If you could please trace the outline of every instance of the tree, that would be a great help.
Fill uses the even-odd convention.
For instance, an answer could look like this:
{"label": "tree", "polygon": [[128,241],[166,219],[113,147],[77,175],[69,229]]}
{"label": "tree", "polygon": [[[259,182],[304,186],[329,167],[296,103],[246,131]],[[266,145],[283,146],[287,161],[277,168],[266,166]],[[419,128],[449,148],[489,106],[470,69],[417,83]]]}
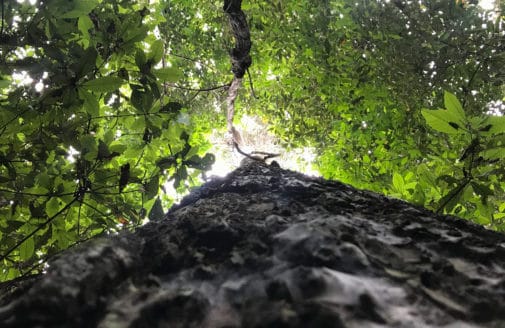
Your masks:
{"label": "tree", "polygon": [[18,284],[17,289],[0,300],[0,321],[3,327],[339,327],[364,327],[377,325],[391,327],[502,327],[505,323],[503,279],[505,236],[457,218],[437,215],[422,208],[371,192],[358,190],[339,182],[309,177],[254,160],[248,162],[225,178],[208,182],[171,209],[163,220],[148,223],[133,233],[125,232],[118,235],[91,240],[67,251],[49,263],[46,273]]}
{"label": "tree", "polygon": [[[228,122],[223,106],[231,85],[230,52],[237,40],[219,1],[77,1],[2,1],[0,96],[0,281],[42,271],[45,261],[68,247],[101,234],[113,234],[136,227],[159,216],[175,202],[165,191],[173,187],[181,194],[200,184],[200,173],[209,169],[214,161],[208,136],[217,126],[223,133]],[[491,102],[503,98],[503,29],[501,15],[491,21],[475,6],[457,1],[392,2],[339,0],[333,1],[260,1],[241,4],[247,15],[253,47],[250,54],[253,59],[245,85],[236,99],[237,117],[248,112],[268,121],[285,147],[317,147],[317,163],[322,175],[404,199],[444,213],[455,213],[497,230],[504,230],[504,118],[485,114]],[[446,107],[446,111],[426,111],[438,107]]]}
{"label": "tree", "polygon": [[[259,108],[270,115],[274,131],[289,144],[314,146],[318,151],[319,170],[324,176],[404,199],[444,213],[452,213],[468,218],[492,228],[502,230],[504,205],[503,146],[503,106],[491,111],[490,105],[503,100],[504,54],[503,16],[488,16],[477,6],[459,1],[350,1],[288,2],[272,7],[252,5],[253,39],[277,45],[260,52],[257,57],[255,75],[268,75],[264,86],[256,84],[257,89],[268,90],[265,95],[250,105],[255,111]],[[455,134],[454,128],[434,131],[422,114],[422,109],[446,108],[445,92],[455,94],[468,118]],[[485,120],[495,121],[492,134],[487,130]],[[471,183],[462,182],[470,177]]]}

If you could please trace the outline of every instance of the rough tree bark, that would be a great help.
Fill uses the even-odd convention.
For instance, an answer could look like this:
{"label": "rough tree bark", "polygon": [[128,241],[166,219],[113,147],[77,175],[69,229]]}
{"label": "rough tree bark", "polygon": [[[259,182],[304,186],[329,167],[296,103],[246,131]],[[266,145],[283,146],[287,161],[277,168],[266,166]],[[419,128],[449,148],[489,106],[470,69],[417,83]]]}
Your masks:
{"label": "rough tree bark", "polygon": [[131,233],[92,240],[66,252],[50,263],[47,273],[3,297],[0,309],[0,327],[9,327],[454,327],[505,327],[505,237],[463,220],[434,214],[424,209],[370,192],[357,190],[344,184],[306,176],[252,160],[224,178],[207,183],[171,209],[163,220],[152,222]]}

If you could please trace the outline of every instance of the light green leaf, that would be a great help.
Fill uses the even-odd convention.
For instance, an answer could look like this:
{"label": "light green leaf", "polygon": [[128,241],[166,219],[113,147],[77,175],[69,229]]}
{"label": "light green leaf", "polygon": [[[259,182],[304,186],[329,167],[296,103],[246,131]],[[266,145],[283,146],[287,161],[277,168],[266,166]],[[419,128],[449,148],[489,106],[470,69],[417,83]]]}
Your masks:
{"label": "light green leaf", "polygon": [[111,76],[107,76],[85,82],[82,86],[87,89],[91,91],[100,92],[111,92],[117,90],[124,82],[124,80],[118,77]]}
{"label": "light green leaf", "polygon": [[0,80],[0,89],[3,89],[9,87],[11,85],[11,81],[7,80]]}
{"label": "light green leaf", "polygon": [[49,191],[48,189],[41,186],[36,186],[28,188],[27,188],[23,191],[26,193],[37,195],[45,195],[49,193]]}
{"label": "light green leaf", "polygon": [[182,72],[178,69],[174,67],[167,67],[165,68],[164,68],[153,70],[153,74],[159,79],[163,81],[170,82],[175,82],[180,80],[182,76]]}
{"label": "light green leaf", "polygon": [[402,176],[398,173],[396,171],[393,175],[393,185],[396,190],[401,193],[403,193],[405,185],[404,184],[404,180]]}
{"label": "light green leaf", "polygon": [[93,23],[89,17],[88,15],[83,15],[78,18],[78,28],[81,33],[83,37],[83,42],[84,48],[88,48],[90,41],[90,37],[89,30],[93,27]]}
{"label": "light green leaf", "polygon": [[62,203],[60,199],[56,197],[53,197],[46,203],[45,208],[46,213],[49,218],[53,217],[62,207],[61,205]]}
{"label": "light green leaf", "polygon": [[463,125],[462,126],[460,122],[460,118],[455,115],[451,112],[447,110],[436,110],[422,109],[421,113],[425,119],[428,125],[435,130],[446,133],[451,134],[462,134],[466,132]]}
{"label": "light green leaf", "polygon": [[155,40],[151,45],[150,50],[150,54],[149,52],[148,58],[152,60],[155,64],[159,62],[162,58],[163,54],[164,46],[163,42],[160,40]]}
{"label": "light green leaf", "polygon": [[42,172],[38,174],[35,179],[37,184],[38,185],[49,190],[51,182],[49,175],[46,173],[48,172]]}
{"label": "light green leaf", "polygon": [[136,42],[141,41],[144,39],[147,34],[149,30],[148,26],[143,25],[142,27],[136,28],[135,26],[131,26],[131,28],[126,30],[126,32],[124,36],[125,41],[125,45],[130,45]]}
{"label": "light green leaf", "polygon": [[20,260],[25,261],[29,259],[33,256],[35,248],[34,245],[34,241],[33,237],[30,237],[20,245],[19,251],[20,253]]}
{"label": "light green leaf", "polygon": [[489,132],[493,134],[498,134],[505,133],[505,116],[490,116],[486,122],[492,125],[490,129]]}
{"label": "light green leaf", "polygon": [[456,120],[455,123],[462,125],[464,125],[466,121],[466,116],[461,104],[455,95],[446,91],[444,93],[444,104],[452,119]]}
{"label": "light green leaf", "polygon": [[498,148],[494,148],[483,150],[481,153],[484,158],[488,160],[503,159],[505,159],[505,148],[501,147],[496,147]]}
{"label": "light green leaf", "polygon": [[94,27],[93,23],[91,20],[88,15],[83,15],[78,18],[78,28],[81,33],[87,38],[89,38],[89,30]]}
{"label": "light green leaf", "polygon": [[110,143],[109,148],[110,152],[116,152],[121,154],[122,153],[127,149],[127,146],[123,144],[119,141],[114,141]]}

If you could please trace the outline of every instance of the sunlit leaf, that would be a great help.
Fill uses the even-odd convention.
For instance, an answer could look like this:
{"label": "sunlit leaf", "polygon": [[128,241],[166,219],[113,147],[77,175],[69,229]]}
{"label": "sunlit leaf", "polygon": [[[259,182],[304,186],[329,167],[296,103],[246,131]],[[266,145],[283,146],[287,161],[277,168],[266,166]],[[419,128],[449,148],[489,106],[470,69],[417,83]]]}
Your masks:
{"label": "sunlit leaf", "polygon": [[148,57],[155,63],[157,63],[162,59],[164,48],[164,44],[162,40],[155,40],[151,45],[149,55]]}
{"label": "sunlit leaf", "polygon": [[153,70],[153,74],[158,78],[163,81],[168,82],[176,82],[180,80],[182,76],[182,74],[180,70],[174,67],[167,67],[165,68],[164,68]]}
{"label": "sunlit leaf", "polygon": [[453,123],[460,125],[464,125],[464,124],[466,120],[466,116],[461,104],[455,95],[449,92],[445,91],[444,94],[444,104],[446,108],[446,109],[450,114],[451,119],[454,119]]}
{"label": "sunlit leaf", "polygon": [[63,207],[62,204],[61,200],[57,197],[52,197],[46,204],[45,209],[47,216],[51,218],[56,214],[57,214],[59,210]]}
{"label": "sunlit leaf", "polygon": [[403,193],[404,191],[405,186],[404,185],[404,180],[402,176],[398,173],[396,171],[393,175],[393,185],[398,192]]}
{"label": "sunlit leaf", "polygon": [[437,131],[446,133],[451,134],[461,134],[467,132],[462,128],[464,127],[456,122],[460,122],[460,117],[447,110],[434,110],[422,109],[421,113],[430,127]]}
{"label": "sunlit leaf", "polygon": [[490,160],[505,159],[505,147],[497,147],[495,148],[486,149],[480,152],[485,159]]}
{"label": "sunlit leaf", "polygon": [[88,81],[82,84],[83,87],[91,91],[100,92],[111,92],[117,90],[124,82],[124,80],[118,77],[111,76],[103,77]]}
{"label": "sunlit leaf", "polygon": [[33,237],[31,237],[26,240],[20,245],[19,250],[20,259],[23,261],[23,260],[27,260],[29,259],[34,255],[35,245]]}
{"label": "sunlit leaf", "polygon": [[497,134],[505,133],[505,116],[490,116],[486,122],[490,124],[491,126],[488,133]]}

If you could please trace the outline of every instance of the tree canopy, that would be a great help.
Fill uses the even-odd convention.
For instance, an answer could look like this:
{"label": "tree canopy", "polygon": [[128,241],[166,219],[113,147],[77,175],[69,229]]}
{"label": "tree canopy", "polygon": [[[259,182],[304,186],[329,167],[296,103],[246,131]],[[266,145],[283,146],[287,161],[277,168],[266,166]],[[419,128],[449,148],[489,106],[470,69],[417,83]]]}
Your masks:
{"label": "tree canopy", "polygon": [[[2,20],[0,38],[0,281],[42,270],[45,259],[79,242],[100,234],[112,234],[160,217],[175,200],[166,192],[169,185],[182,193],[202,182],[200,177],[214,162],[209,136],[216,131],[224,133],[226,129],[225,97],[232,77],[229,51],[235,43],[221,1],[154,0],[24,1],[1,1]],[[284,149],[315,149],[314,164],[321,175],[406,200],[441,213],[455,214],[499,231],[505,230],[505,50],[504,3],[496,2],[492,11],[485,11],[473,1],[455,0],[352,0],[293,1],[265,0],[242,2],[251,33],[253,61],[237,100],[237,115],[251,115],[266,123]]]}

